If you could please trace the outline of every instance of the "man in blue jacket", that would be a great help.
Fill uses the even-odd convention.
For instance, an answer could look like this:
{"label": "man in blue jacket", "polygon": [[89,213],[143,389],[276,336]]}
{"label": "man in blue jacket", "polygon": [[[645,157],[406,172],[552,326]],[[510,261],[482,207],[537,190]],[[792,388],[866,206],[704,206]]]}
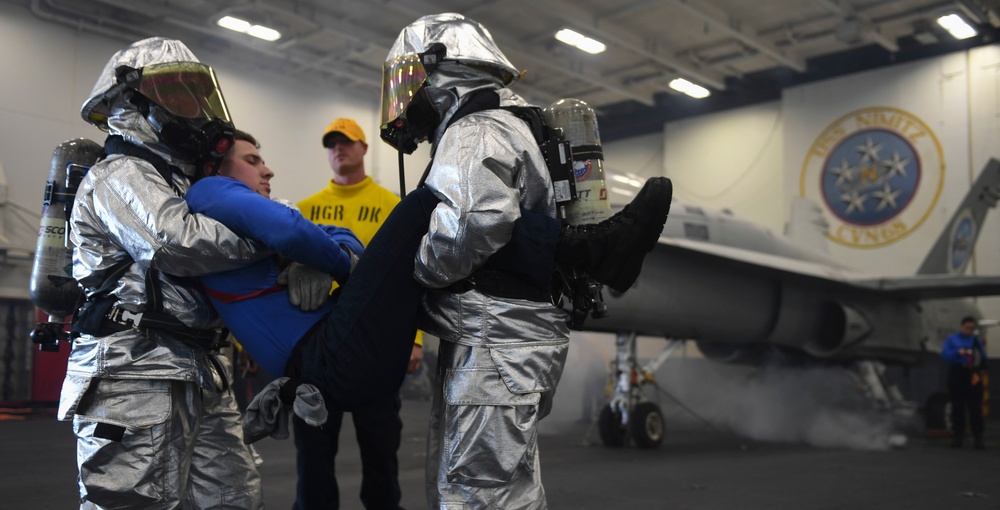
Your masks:
{"label": "man in blue jacket", "polygon": [[953,436],[951,447],[958,448],[962,446],[966,425],[966,412],[968,412],[969,426],[974,438],[974,448],[984,449],[983,433],[984,429],[983,415],[984,377],[987,366],[987,359],[982,341],[975,333],[978,321],[973,317],[967,316],[961,319],[959,331],[948,336],[945,341],[941,354],[944,361],[948,363],[947,383],[951,402],[951,419]]}
{"label": "man in blue jacket", "polygon": [[[320,386],[327,407],[349,411],[371,400],[397,392],[405,374],[415,332],[415,318],[423,289],[412,278],[412,254],[426,230],[430,211],[437,202],[429,192],[416,192],[407,197],[404,214],[391,215],[386,221],[386,233],[373,238],[368,255],[354,266],[365,247],[348,229],[314,224],[290,206],[269,198],[272,173],[265,164],[252,137],[236,129],[235,142],[220,169],[220,175],[199,179],[184,196],[192,210],[211,217],[278,254],[242,268],[201,277],[202,284],[225,323],[251,356],[272,375],[293,377]],[[302,274],[315,281],[314,292],[292,295],[279,281]],[[342,284],[350,277],[353,285],[345,286],[337,303],[325,299],[330,287],[330,279],[314,278],[318,272],[328,274]],[[399,320],[384,321],[384,310],[392,310]],[[294,260],[283,274],[286,258]]]}

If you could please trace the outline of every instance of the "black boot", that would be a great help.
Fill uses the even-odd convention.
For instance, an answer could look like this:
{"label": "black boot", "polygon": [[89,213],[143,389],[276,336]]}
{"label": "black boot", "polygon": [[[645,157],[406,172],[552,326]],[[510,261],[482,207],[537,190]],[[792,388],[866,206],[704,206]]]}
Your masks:
{"label": "black boot", "polygon": [[670,180],[664,177],[655,177],[648,180],[633,200],[622,210],[601,223],[565,227],[556,249],[556,262],[587,273],[595,280],[619,292],[627,290],[637,280],[645,255],[654,247],[666,221],[672,197],[672,185]]}

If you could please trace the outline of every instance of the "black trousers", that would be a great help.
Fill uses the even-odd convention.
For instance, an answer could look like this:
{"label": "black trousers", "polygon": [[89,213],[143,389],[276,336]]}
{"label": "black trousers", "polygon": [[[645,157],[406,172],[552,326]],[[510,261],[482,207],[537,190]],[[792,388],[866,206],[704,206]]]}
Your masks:
{"label": "black trousers", "polygon": [[971,383],[972,372],[967,368],[956,365],[950,365],[947,373],[948,386],[951,403],[951,421],[955,437],[960,437],[964,435],[967,423],[966,416],[968,414],[968,425],[974,437],[982,436],[984,429],[984,424],[982,410],[983,394],[984,390],[982,381],[974,387]]}
{"label": "black trousers", "polygon": [[430,214],[439,201],[428,189],[422,188],[409,193],[392,211],[370,242],[346,284],[342,287],[337,303],[330,315],[311,329],[293,350],[287,373],[299,376],[302,381],[316,385],[322,391],[328,411],[354,411],[371,407],[374,403],[391,401],[398,393],[406,373],[416,331],[416,319],[425,290],[414,278],[414,256],[421,240],[428,230]]}
{"label": "black trousers", "polygon": [[415,253],[428,228],[430,215],[439,200],[428,190],[418,189],[407,195],[394,209],[369,244],[347,283],[338,291],[337,306],[326,320],[318,324],[295,346],[287,372],[319,387],[323,393],[329,414],[327,422],[320,428],[310,426],[296,416],[293,421],[298,479],[294,510],[339,509],[339,489],[336,478],[335,459],[339,449],[339,436],[345,412],[351,412],[362,461],[361,501],[367,510],[397,510],[402,495],[398,481],[398,453],[402,427],[399,392],[413,346],[416,316],[425,289],[413,279]]}
{"label": "black trousers", "polygon": [[[398,510],[402,492],[398,482],[398,462],[397,453],[400,446],[402,425],[399,413],[401,403],[398,395],[391,399],[351,413],[361,456],[362,474],[360,499],[367,510]],[[298,477],[295,510],[339,508],[339,489],[336,479],[335,458],[338,452],[339,438],[344,412],[332,411],[322,428],[311,427],[296,416],[293,421]]]}

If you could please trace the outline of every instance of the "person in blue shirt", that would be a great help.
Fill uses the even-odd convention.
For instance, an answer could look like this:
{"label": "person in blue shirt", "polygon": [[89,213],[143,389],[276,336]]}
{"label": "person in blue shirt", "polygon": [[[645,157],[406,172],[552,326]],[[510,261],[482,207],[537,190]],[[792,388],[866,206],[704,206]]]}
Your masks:
{"label": "person in blue shirt", "polygon": [[967,316],[962,318],[958,332],[952,334],[947,337],[941,352],[942,359],[948,364],[947,381],[951,404],[952,448],[961,448],[966,427],[966,413],[968,413],[969,426],[974,438],[974,448],[985,449],[983,438],[984,427],[983,416],[984,377],[987,367],[987,359],[982,341],[975,333],[978,321],[973,317]]}
{"label": "person in blue shirt", "polygon": [[[411,193],[400,206],[403,214],[393,214],[370,244],[367,256],[357,259],[366,250],[350,230],[329,226],[318,226],[301,215],[295,208],[270,198],[270,180],[273,175],[258,151],[259,144],[249,134],[236,130],[235,143],[220,167],[219,175],[200,178],[184,196],[192,210],[216,219],[238,234],[263,245],[276,255],[239,269],[201,277],[201,283],[229,329],[254,360],[273,376],[286,376],[318,385],[328,408],[353,410],[375,398],[397,393],[407,368],[415,330],[415,319],[424,290],[412,277],[412,258],[421,237],[427,232],[429,215],[437,201],[428,190]],[[316,292],[289,295],[289,288],[279,282],[299,275],[313,279]],[[323,272],[344,285],[349,276],[352,284],[343,286],[338,301],[324,299],[332,281],[314,277]],[[394,321],[384,321],[386,311],[393,313]]]}

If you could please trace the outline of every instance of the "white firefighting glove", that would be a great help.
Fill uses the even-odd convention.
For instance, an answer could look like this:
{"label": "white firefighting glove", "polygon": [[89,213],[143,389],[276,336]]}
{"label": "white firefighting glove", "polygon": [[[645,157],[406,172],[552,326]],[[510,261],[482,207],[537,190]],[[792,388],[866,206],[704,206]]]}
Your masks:
{"label": "white firefighting glove", "polygon": [[287,377],[279,377],[268,384],[255,396],[246,409],[243,418],[244,444],[251,444],[267,436],[282,440],[289,438],[288,422],[289,416],[289,406],[295,414],[309,425],[315,427],[322,425],[327,421],[328,413],[322,395],[316,386],[291,380]]}
{"label": "white firefighting glove", "polygon": [[292,305],[297,306],[304,311],[313,311],[318,309],[325,303],[329,296],[333,280],[332,276],[322,271],[293,261],[278,277],[277,283],[287,285],[289,292],[289,298]]}

